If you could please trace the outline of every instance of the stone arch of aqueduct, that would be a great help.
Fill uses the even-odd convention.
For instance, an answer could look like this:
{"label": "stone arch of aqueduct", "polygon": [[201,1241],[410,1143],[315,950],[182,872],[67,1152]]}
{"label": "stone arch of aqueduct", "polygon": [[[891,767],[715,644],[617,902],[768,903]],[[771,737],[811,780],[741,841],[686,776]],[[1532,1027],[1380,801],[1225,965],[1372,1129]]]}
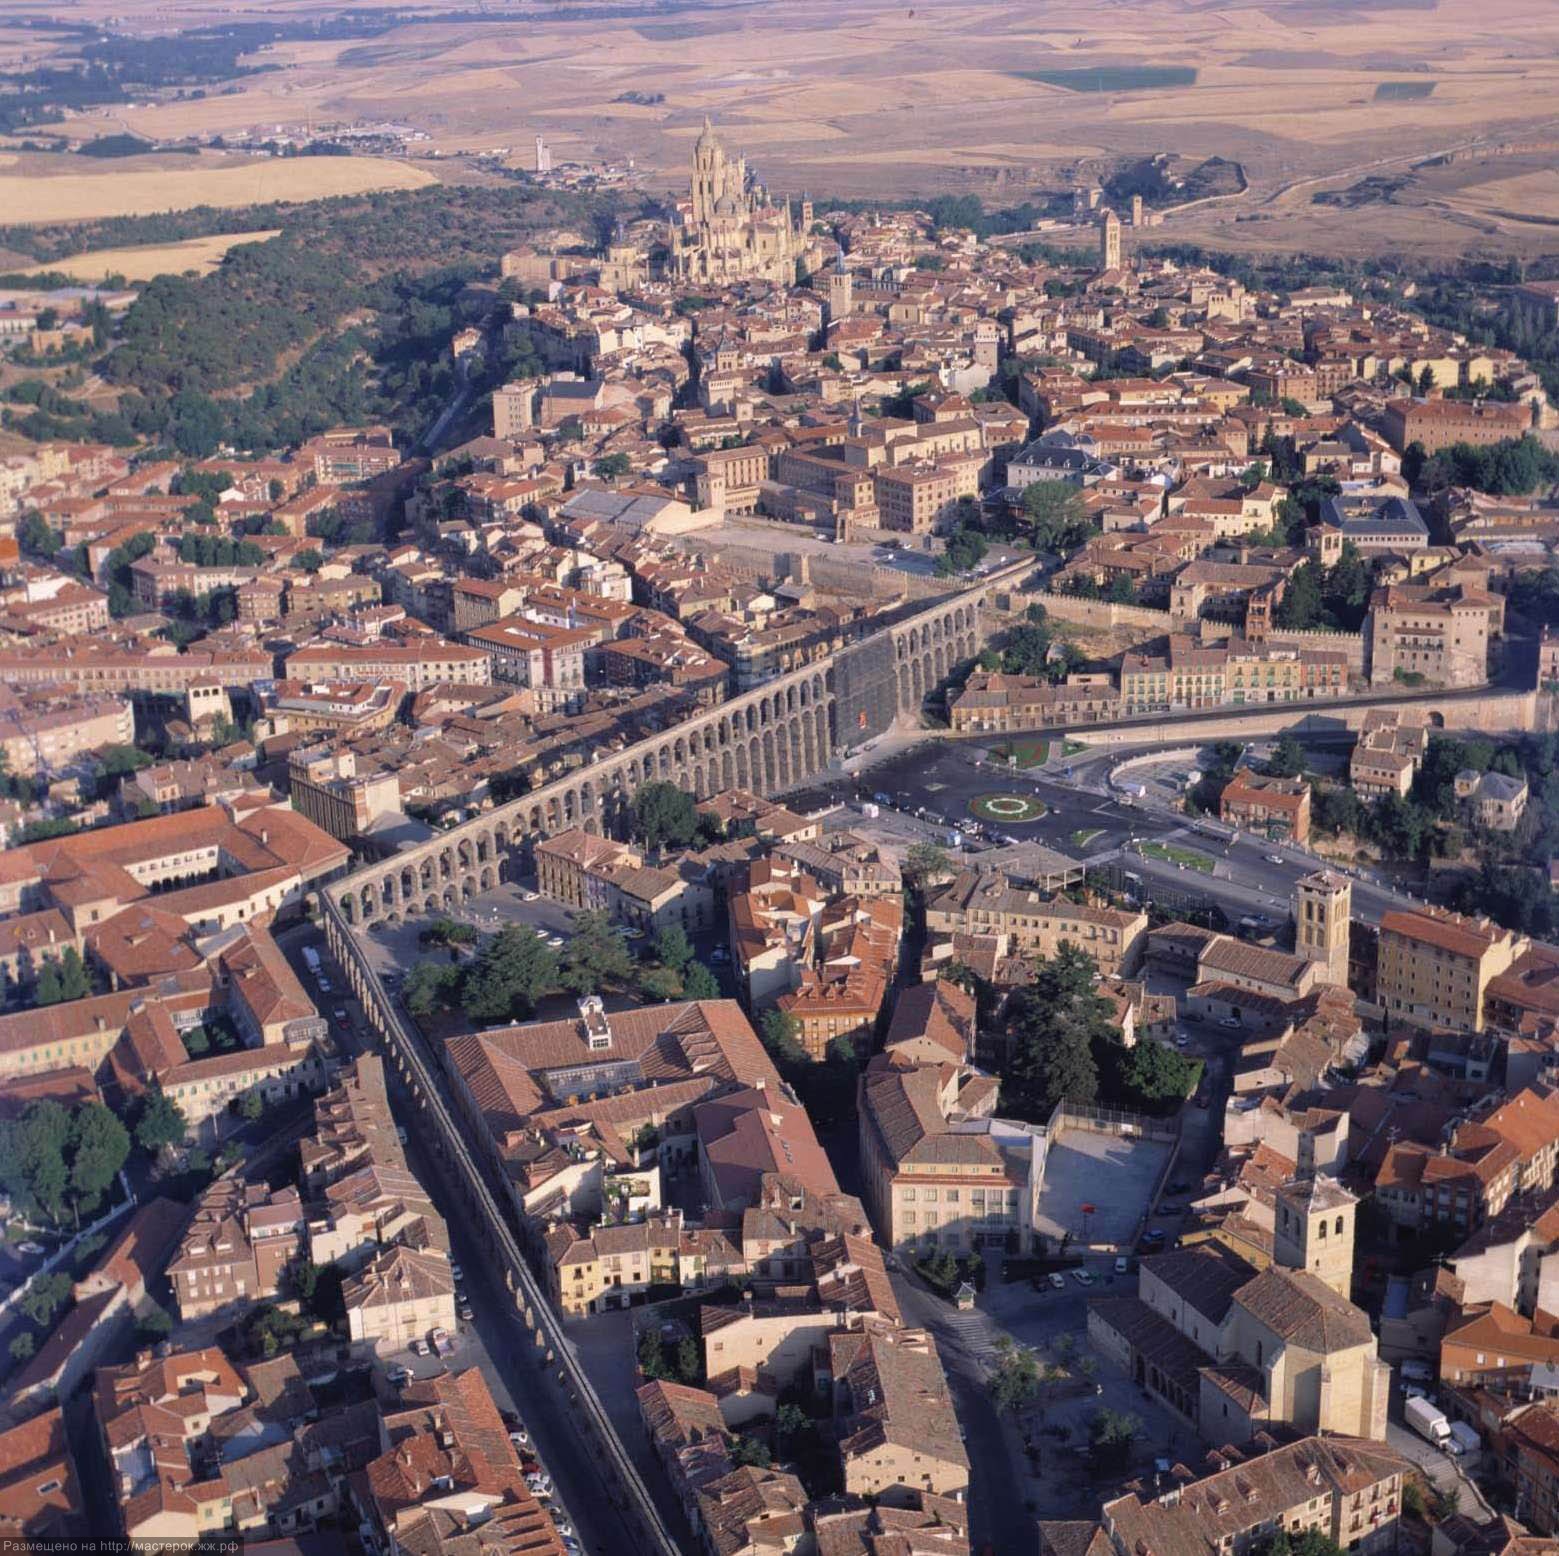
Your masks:
{"label": "stone arch of aqueduct", "polygon": [[600,835],[617,835],[639,785],[657,779],[671,781],[702,799],[731,786],[774,795],[823,774],[836,750],[857,732],[839,729],[841,691],[850,668],[880,659],[882,636],[890,637],[893,655],[892,716],[918,714],[922,701],[961,663],[977,655],[986,638],[989,593],[1015,584],[1006,569],[979,586],[939,600],[860,642],[753,690],[457,826],[433,840],[336,880],[325,889],[351,926],[360,927],[446,910],[518,873],[535,841],[575,826]]}

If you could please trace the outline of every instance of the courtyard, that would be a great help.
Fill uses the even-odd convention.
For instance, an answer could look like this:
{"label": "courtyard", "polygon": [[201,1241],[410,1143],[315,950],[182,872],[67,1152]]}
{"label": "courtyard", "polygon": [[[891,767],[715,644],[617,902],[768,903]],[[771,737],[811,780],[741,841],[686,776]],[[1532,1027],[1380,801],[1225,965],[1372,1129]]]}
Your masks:
{"label": "courtyard", "polygon": [[1034,1219],[1035,1231],[1056,1244],[1062,1239],[1095,1247],[1130,1247],[1173,1149],[1167,1142],[1066,1127],[1050,1144]]}

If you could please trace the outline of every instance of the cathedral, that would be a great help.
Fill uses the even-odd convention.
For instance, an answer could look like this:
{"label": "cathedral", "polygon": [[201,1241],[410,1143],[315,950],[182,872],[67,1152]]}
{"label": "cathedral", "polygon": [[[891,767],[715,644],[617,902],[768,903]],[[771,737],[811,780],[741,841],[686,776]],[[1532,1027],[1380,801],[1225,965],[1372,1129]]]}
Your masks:
{"label": "cathedral", "polygon": [[667,234],[664,273],[667,279],[688,283],[726,283],[763,279],[785,287],[795,282],[797,262],[806,248],[805,234],[793,225],[789,204],[771,205],[765,190],[749,177],[744,157],[730,159],[706,116],[692,159],[690,199],[680,203]]}

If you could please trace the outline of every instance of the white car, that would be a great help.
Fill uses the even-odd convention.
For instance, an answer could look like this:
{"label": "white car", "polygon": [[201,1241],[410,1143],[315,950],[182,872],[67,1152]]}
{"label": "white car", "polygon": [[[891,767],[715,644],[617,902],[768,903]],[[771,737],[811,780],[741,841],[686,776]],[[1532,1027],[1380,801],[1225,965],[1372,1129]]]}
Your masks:
{"label": "white car", "polygon": [[1122,1255],[1117,1257],[1114,1262],[1114,1273],[1123,1275],[1129,1273],[1129,1260],[1127,1256]]}
{"label": "white car", "polygon": [[1286,862],[1283,856],[1277,853],[1273,853],[1266,856],[1267,862],[1276,865],[1281,865]]}
{"label": "white car", "polygon": [[457,1262],[451,1262],[450,1267],[450,1273],[453,1279],[458,1283],[463,1280],[463,1273],[462,1266]]}
{"label": "white car", "polygon": [[1061,1290],[1065,1288],[1065,1282],[1063,1276],[1058,1272],[1051,1272],[1049,1276],[1049,1283],[1055,1289]]}
{"label": "white car", "polygon": [[539,897],[539,893],[532,891],[525,891],[522,895],[522,899],[526,902],[532,902],[537,901]]}
{"label": "white car", "polygon": [[523,1428],[509,1431],[509,1439],[518,1449],[528,1450],[532,1444],[528,1431]]}
{"label": "white car", "polygon": [[1093,1276],[1087,1269],[1077,1268],[1072,1271],[1072,1278],[1079,1284],[1083,1286],[1090,1286],[1094,1280]]}

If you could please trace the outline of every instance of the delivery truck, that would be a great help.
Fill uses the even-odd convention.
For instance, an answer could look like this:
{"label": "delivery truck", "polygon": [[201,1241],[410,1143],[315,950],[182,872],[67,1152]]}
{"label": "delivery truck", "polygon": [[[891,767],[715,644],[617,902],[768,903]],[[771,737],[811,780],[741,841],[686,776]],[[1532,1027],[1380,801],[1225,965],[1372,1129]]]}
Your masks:
{"label": "delivery truck", "polygon": [[1446,1448],[1452,1440],[1450,1424],[1443,1411],[1426,1398],[1416,1397],[1405,1401],[1404,1413],[1408,1425],[1437,1447]]}

